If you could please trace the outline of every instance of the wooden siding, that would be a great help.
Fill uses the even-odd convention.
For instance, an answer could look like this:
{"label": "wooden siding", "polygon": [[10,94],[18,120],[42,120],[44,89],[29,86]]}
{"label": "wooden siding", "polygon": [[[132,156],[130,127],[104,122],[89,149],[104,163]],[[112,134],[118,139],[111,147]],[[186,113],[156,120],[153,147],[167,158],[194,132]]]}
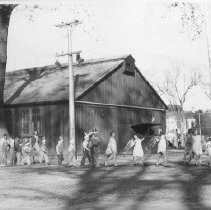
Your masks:
{"label": "wooden siding", "polygon": [[165,107],[161,100],[149,84],[145,80],[141,75],[136,68],[134,69],[135,75],[124,74],[124,64],[117,71],[107,77],[104,81],[100,83],[86,94],[79,100],[99,103],[116,104],[147,107],[154,108],[161,108],[165,109]]}
{"label": "wooden siding", "polygon": [[[132,136],[134,133],[130,126],[135,124],[142,123],[152,122],[152,117],[156,118],[155,119],[154,123],[161,123],[164,130],[165,130],[165,112],[161,111],[157,111],[136,109],[129,108],[111,107],[107,107],[90,105],[80,104],[76,104],[76,133],[77,149],[78,153],[81,153],[83,137],[85,132],[95,127],[99,130],[100,144],[100,151],[104,152],[109,138],[109,134],[111,130],[115,130],[117,133],[117,137],[118,149],[120,153],[125,146],[127,142]],[[59,136],[61,135],[64,137],[65,147],[67,150],[69,139],[69,120],[68,103],[63,104],[38,106],[40,109],[42,114],[41,117],[41,124],[42,126],[40,135],[45,135],[47,140],[47,144],[49,152],[55,154],[55,147]],[[26,107],[19,107],[7,108],[6,111],[12,112],[7,119],[7,125],[11,134],[15,136],[21,136],[21,116],[20,118],[21,109],[26,108],[33,108],[32,106]]]}
{"label": "wooden siding", "polygon": [[[100,151],[104,152],[108,142],[110,131],[115,130],[117,134],[118,151],[121,152],[130,138],[134,135],[134,131],[131,128],[131,126],[139,123],[151,123],[153,118],[155,123],[160,123],[163,130],[165,131],[166,124],[165,115],[165,106],[160,98],[152,88],[134,65],[132,65],[133,74],[125,74],[125,69],[128,66],[124,63],[111,73],[106,76],[103,81],[97,83],[82,97],[78,99],[80,102],[76,103],[76,137],[77,145],[76,145],[78,153],[81,153],[82,149],[82,144],[85,132],[95,127],[99,130],[100,146]],[[21,110],[27,108],[40,108],[41,118],[41,131],[40,135],[45,135],[47,140],[47,144],[49,152],[55,154],[55,146],[60,135],[64,137],[65,148],[67,151],[69,140],[69,112],[68,101],[59,101],[61,102],[44,104],[17,105],[6,109],[7,117],[7,126],[11,135],[16,136],[21,136]],[[152,108],[152,110],[142,109],[139,107]],[[89,102],[99,103],[101,104],[84,103],[82,101]],[[124,105],[122,106],[111,106],[114,105]]]}

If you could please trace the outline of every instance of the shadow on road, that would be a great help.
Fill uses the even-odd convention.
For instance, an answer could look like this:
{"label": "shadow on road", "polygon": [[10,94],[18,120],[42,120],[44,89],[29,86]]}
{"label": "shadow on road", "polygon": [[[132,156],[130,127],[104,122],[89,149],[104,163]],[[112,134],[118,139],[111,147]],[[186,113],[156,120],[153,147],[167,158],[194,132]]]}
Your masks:
{"label": "shadow on road", "polygon": [[[169,163],[173,167],[155,167],[148,163],[145,167],[137,166],[126,166],[94,168],[74,168],[66,167],[62,168],[54,167],[24,167],[20,170],[21,174],[30,173],[41,175],[51,175],[52,177],[55,175],[62,174],[61,176],[71,177],[70,181],[76,178],[77,182],[77,189],[73,194],[70,192],[62,195],[58,192],[25,187],[23,185],[20,189],[26,189],[39,194],[44,194],[49,197],[59,199],[68,207],[75,209],[99,209],[103,210],[118,206],[127,205],[126,209],[136,210],[141,209],[143,204],[152,201],[156,203],[163,203],[175,201],[182,204],[186,209],[202,209],[207,210],[211,208],[204,204],[204,198],[209,199],[204,193],[204,187],[210,186],[211,182],[210,175],[211,169],[205,166],[194,167],[185,165],[183,162],[172,162]],[[66,184],[71,186],[71,182]]]}

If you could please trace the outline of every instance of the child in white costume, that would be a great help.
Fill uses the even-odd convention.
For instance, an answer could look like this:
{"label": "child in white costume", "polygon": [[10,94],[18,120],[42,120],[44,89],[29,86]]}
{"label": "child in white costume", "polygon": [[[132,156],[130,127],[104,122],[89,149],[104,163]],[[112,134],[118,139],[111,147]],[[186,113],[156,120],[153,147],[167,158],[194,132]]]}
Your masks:
{"label": "child in white costume", "polygon": [[21,163],[21,165],[25,165],[23,164],[27,163],[27,165],[31,165],[30,154],[32,152],[32,148],[30,139],[25,139],[25,142],[22,148],[23,156]]}
{"label": "child in white costume", "polygon": [[117,152],[117,145],[116,141],[115,136],[116,133],[113,131],[110,132],[110,137],[107,148],[105,152],[106,156],[106,159],[105,166],[108,166],[108,161],[109,157],[112,157],[114,162],[114,166],[117,166],[116,160]]}
{"label": "child in white costume", "polygon": [[40,149],[40,163],[44,162],[42,161],[44,160],[46,164],[49,164],[49,159],[47,153],[46,141],[45,137],[42,137],[42,143]]}
{"label": "child in white costume", "polygon": [[160,154],[158,159],[156,163],[156,167],[157,166],[161,163],[161,157],[165,158],[164,159],[165,164],[167,163],[166,150],[166,139],[164,134],[161,130],[160,135],[160,137],[158,139],[158,149],[159,150],[156,152]]}
{"label": "child in white costume", "polygon": [[140,159],[141,157],[142,163],[143,165],[144,151],[143,153],[142,142],[144,139],[143,137],[143,139],[139,139],[137,135],[134,135],[134,142],[135,146],[134,144],[133,155],[133,162],[135,165],[135,159],[139,157]]}
{"label": "child in white costume", "polygon": [[142,140],[143,142],[144,138],[143,139],[139,139],[137,135],[134,135],[134,136],[127,144],[125,148],[127,150],[128,150],[133,147],[134,147],[133,150],[133,164],[135,164],[136,157],[137,158],[141,158],[142,162],[143,165],[143,160],[144,154],[142,146]]}
{"label": "child in white costume", "polygon": [[75,145],[73,144],[75,144],[73,140],[70,140],[70,143],[68,148],[69,156],[68,157],[70,166],[76,166],[75,153]]}

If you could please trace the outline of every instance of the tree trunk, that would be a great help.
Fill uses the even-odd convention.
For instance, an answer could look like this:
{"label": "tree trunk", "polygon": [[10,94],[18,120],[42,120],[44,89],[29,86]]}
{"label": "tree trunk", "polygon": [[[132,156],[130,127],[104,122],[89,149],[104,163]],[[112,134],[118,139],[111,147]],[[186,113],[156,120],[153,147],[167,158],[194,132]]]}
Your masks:
{"label": "tree trunk", "polygon": [[7,59],[7,44],[8,34],[8,30],[10,19],[11,14],[16,5],[1,5],[0,8],[0,139],[3,135],[3,133],[7,132],[5,121],[4,106],[4,94],[5,76]]}
{"label": "tree trunk", "polygon": [[183,107],[181,107],[181,146],[184,148],[186,144],[185,133],[186,122],[185,119]]}

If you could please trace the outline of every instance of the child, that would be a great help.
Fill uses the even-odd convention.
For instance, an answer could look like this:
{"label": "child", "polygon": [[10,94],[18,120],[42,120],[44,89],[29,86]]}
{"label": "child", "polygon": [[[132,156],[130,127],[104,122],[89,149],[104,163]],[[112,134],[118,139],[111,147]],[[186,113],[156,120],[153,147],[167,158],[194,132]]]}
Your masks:
{"label": "child", "polygon": [[90,151],[91,159],[93,166],[98,167],[99,167],[99,163],[98,159],[99,155],[98,152],[99,154],[99,145],[100,143],[99,136],[96,135],[98,131],[95,129],[93,129],[92,132],[93,133],[90,137],[91,147],[90,146]]}
{"label": "child", "polygon": [[166,150],[166,139],[164,134],[162,130],[160,133],[160,138],[158,140],[158,149],[157,153],[158,153],[160,154],[158,159],[156,163],[156,167],[157,166],[160,164],[160,160],[162,156],[163,156],[165,164],[167,163]]}
{"label": "child", "polygon": [[61,166],[62,164],[63,159],[64,161],[63,152],[63,138],[64,137],[60,136],[58,142],[56,146],[56,150],[58,161],[58,165]]}
{"label": "child", "polygon": [[117,152],[117,146],[115,138],[116,133],[115,131],[111,131],[110,133],[110,137],[109,142],[107,148],[105,152],[106,156],[106,161],[105,166],[108,166],[108,161],[109,157],[112,157],[113,158],[114,166],[117,166],[116,160]]}
{"label": "child", "polygon": [[71,166],[75,165],[74,161],[75,163],[75,157],[74,159],[75,153],[75,148],[74,141],[70,140],[70,143],[68,148],[69,154],[69,162],[70,166]]}
{"label": "child", "polygon": [[14,145],[15,159],[15,164],[20,165],[21,162],[22,152],[20,139],[17,137],[16,137],[14,141]]}
{"label": "child", "polygon": [[189,157],[189,161],[191,161],[192,155],[192,140],[191,136],[193,135],[193,131],[192,129],[188,129],[187,137],[186,138],[185,151],[183,159],[185,161],[187,157],[188,155]]}
{"label": "child", "polygon": [[2,148],[1,148],[3,156],[3,161],[6,166],[7,164],[7,160],[10,148],[10,147],[7,134],[5,132],[4,137],[2,140]]}
{"label": "child", "polygon": [[42,140],[40,151],[40,163],[44,162],[43,161],[43,158],[45,162],[48,166],[49,162],[49,159],[47,153],[46,140],[44,136],[43,135]]}
{"label": "child", "polygon": [[35,158],[36,156],[40,156],[40,150],[39,139],[38,132],[35,130],[31,139],[32,152],[31,156],[32,155],[33,160],[33,164],[35,164]]}
{"label": "child", "polygon": [[30,156],[31,150],[32,152],[31,140],[29,139],[25,139],[25,144],[24,144],[22,149],[23,153],[23,158],[21,164],[22,165],[26,164],[25,163],[26,161],[27,165],[31,165]]}
{"label": "child", "polygon": [[85,132],[85,135],[84,140],[82,145],[83,149],[83,156],[81,162],[81,166],[84,166],[85,164],[85,159],[87,158],[91,164],[90,150],[89,145],[90,147],[90,140],[89,142],[90,138],[90,134],[86,134]]}
{"label": "child", "polygon": [[137,157],[141,158],[142,162],[142,166],[143,164],[143,160],[144,154],[142,146],[142,140],[143,142],[144,138],[143,139],[139,139],[137,135],[134,135],[134,143],[135,145],[133,151],[133,162],[135,165],[135,160]]}
{"label": "child", "polygon": [[208,155],[210,159],[209,164],[211,167],[211,139],[209,138],[206,143],[205,150],[206,155]]}
{"label": "child", "polygon": [[9,150],[10,156],[10,165],[14,165],[15,163],[15,158],[14,143],[14,138],[10,137],[12,138],[9,138],[10,152]]}

